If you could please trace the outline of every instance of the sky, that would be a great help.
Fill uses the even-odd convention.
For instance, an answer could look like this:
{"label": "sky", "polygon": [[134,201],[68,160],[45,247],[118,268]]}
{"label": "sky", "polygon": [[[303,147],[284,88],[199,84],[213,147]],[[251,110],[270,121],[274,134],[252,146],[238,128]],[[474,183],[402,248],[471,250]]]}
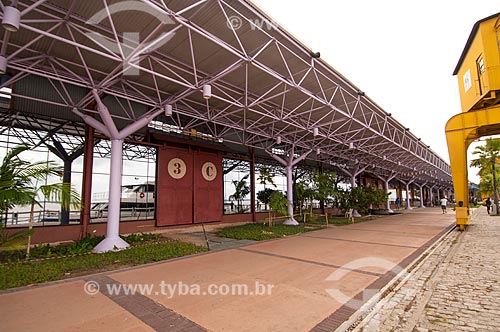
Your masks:
{"label": "sky", "polygon": [[[324,0],[250,0],[273,18],[276,22],[315,52],[319,51],[322,58],[364,92],[376,103],[420,138],[449,164],[449,158],[444,129],[446,123],[452,116],[461,112],[457,77],[452,75],[473,26],[477,21],[500,11],[500,2],[496,0],[427,0],[413,1],[379,0],[330,1]],[[478,184],[477,170],[469,169],[469,179]],[[474,148],[474,143],[469,150]]]}

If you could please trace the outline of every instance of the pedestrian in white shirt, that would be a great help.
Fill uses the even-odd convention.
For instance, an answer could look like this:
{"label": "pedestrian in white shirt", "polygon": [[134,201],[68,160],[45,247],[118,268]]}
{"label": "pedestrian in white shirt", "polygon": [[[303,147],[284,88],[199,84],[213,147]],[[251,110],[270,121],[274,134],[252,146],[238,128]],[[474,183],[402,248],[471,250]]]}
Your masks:
{"label": "pedestrian in white shirt", "polygon": [[448,201],[446,197],[445,197],[440,200],[441,204],[441,207],[444,215],[445,214],[447,213],[447,209],[446,211]]}

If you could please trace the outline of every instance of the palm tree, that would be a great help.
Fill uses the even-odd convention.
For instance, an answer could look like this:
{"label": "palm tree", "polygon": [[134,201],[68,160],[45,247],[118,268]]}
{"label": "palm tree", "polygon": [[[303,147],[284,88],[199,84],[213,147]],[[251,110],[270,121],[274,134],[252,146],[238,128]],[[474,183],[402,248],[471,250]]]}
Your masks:
{"label": "palm tree", "polygon": [[500,139],[487,139],[485,145],[481,146],[477,146],[473,152],[473,154],[478,155],[477,159],[471,161],[470,165],[474,167],[479,167],[483,169],[489,168],[491,172],[493,185],[494,203],[496,207],[497,215],[499,212],[498,187],[497,183],[496,168],[497,161],[500,157]]}
{"label": "palm tree", "polygon": [[[489,197],[494,192],[493,183],[493,177],[491,173],[481,176],[481,179],[479,185],[480,193],[485,194]],[[500,169],[497,168],[496,175],[496,179],[500,178]],[[497,182],[497,186],[498,188],[498,184]]]}
{"label": "palm tree", "polygon": [[[39,182],[43,182],[49,176],[60,176],[63,169],[52,162],[37,162],[31,163],[21,159],[19,155],[24,152],[31,149],[27,146],[21,145],[9,150],[0,165],[0,220],[3,226],[3,217],[7,210],[17,205],[31,205],[31,209],[28,232],[23,231],[28,237],[27,257],[29,254],[29,247],[31,239],[34,211],[35,204],[41,206],[37,199],[40,194],[51,200],[60,201],[63,208],[68,208],[72,205],[78,208],[80,204],[80,199],[78,193],[72,189],[68,183],[61,183],[38,185]],[[17,243],[21,237],[19,233],[9,237],[2,227],[0,238],[0,244],[12,243],[15,238]]]}
{"label": "palm tree", "polygon": [[266,184],[270,184],[276,187],[276,185],[274,183],[274,174],[271,168],[270,167],[262,166],[259,170],[259,176],[257,180],[259,181],[259,183],[264,185],[264,190],[266,185]]}
{"label": "palm tree", "polygon": [[249,174],[245,175],[241,180],[233,180],[232,182],[235,187],[235,192],[234,194],[229,196],[230,201],[231,200],[235,200],[237,201],[238,213],[242,213],[244,212],[242,206],[242,201],[250,192],[250,188],[247,183],[246,180],[248,179],[249,175]]}
{"label": "palm tree", "polygon": [[[35,194],[32,186],[31,179],[39,176],[42,169],[46,169],[40,164],[31,164],[19,158],[19,154],[29,149],[27,146],[18,146],[8,151],[0,166],[0,211],[5,212],[17,204],[30,204],[34,198]],[[3,217],[3,212],[1,217]]]}

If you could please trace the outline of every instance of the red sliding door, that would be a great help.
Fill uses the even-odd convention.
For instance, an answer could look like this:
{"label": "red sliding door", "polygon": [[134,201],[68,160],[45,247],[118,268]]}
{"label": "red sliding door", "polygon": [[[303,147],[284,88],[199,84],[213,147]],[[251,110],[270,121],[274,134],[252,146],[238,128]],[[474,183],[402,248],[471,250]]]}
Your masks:
{"label": "red sliding door", "polygon": [[159,150],[158,162],[157,197],[156,201],[157,207],[157,226],[176,225],[218,221],[222,221],[223,199],[223,180],[222,157],[217,154],[162,146]]}

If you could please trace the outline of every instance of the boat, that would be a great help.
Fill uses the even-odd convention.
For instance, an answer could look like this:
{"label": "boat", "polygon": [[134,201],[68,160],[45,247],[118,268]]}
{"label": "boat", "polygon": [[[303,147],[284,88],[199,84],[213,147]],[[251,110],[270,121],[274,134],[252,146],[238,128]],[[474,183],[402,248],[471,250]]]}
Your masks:
{"label": "boat", "polygon": [[[155,205],[155,182],[146,182],[141,184],[135,184],[123,185],[121,191],[121,211],[120,216],[121,218],[138,219],[150,219],[154,217]],[[109,192],[99,192],[93,194],[91,212],[91,218],[106,218],[108,214],[109,198]]]}

